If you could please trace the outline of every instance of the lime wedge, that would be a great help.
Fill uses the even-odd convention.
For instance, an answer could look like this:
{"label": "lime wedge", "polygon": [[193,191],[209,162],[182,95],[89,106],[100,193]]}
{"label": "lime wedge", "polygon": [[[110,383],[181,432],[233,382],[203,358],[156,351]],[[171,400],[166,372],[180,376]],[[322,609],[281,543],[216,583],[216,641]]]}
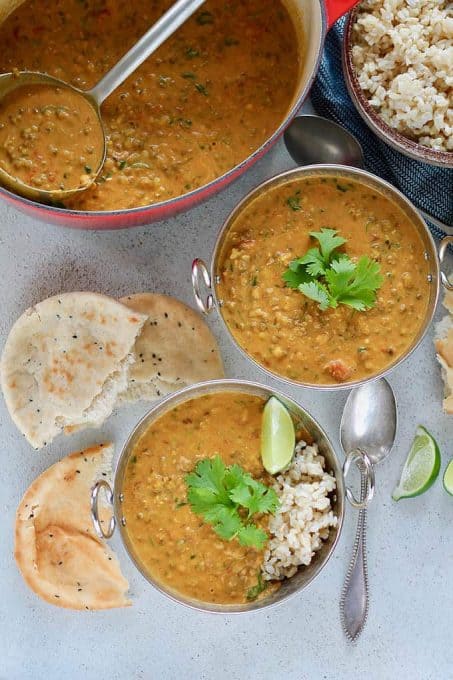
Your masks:
{"label": "lime wedge", "polygon": [[399,483],[393,492],[392,497],[396,501],[402,498],[406,498],[418,496],[428,490],[436,479],[439,473],[441,461],[439,449],[435,440],[423,426],[418,427],[409,453],[404,465]]}
{"label": "lime wedge", "polygon": [[291,461],[294,454],[295,444],[295,428],[291,415],[285,406],[275,397],[271,397],[266,404],[263,411],[261,434],[261,454],[263,465],[267,472],[274,475],[288,466]]}
{"label": "lime wedge", "polygon": [[449,462],[445,470],[443,478],[443,484],[445,489],[449,494],[453,496],[453,457]]}

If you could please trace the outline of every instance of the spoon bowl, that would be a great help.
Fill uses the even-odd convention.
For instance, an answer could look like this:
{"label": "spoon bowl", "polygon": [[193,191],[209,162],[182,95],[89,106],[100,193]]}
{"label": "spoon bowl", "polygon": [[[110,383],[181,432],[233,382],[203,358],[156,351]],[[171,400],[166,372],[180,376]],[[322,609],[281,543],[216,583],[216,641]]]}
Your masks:
{"label": "spoon bowl", "polygon": [[390,452],[393,446],[396,434],[397,424],[397,412],[395,396],[391,387],[387,380],[381,379],[370,382],[352,390],[346,402],[340,424],[340,438],[343,450],[347,453],[355,449],[360,449],[366,452],[374,466],[384,460]]}
{"label": "spoon bowl", "polygon": [[320,163],[346,165],[354,167],[364,167],[364,161],[362,149],[357,139],[340,125],[328,119],[312,115],[295,117],[284,133],[284,141],[290,155],[298,165],[307,165]]}
{"label": "spoon bowl", "polygon": [[[98,104],[89,92],[84,92],[58,79],[43,73],[31,72],[13,72],[0,75],[0,114],[6,117],[6,111],[2,111],[7,105],[8,97],[16,96],[15,105],[20,116],[20,110],[24,111],[28,99],[41,89],[58,95],[62,102],[61,110],[70,110],[67,105],[71,102],[71,109],[84,115],[79,128],[72,126],[71,128],[60,119],[60,133],[67,142],[71,133],[75,134],[71,145],[80,152],[80,142],[85,134],[83,128],[89,127],[89,145],[98,151],[89,158],[90,174],[83,170],[78,174],[73,186],[67,182],[55,188],[47,189],[24,182],[18,174],[12,174],[0,165],[0,183],[23,196],[46,203],[53,203],[64,200],[84,190],[94,182],[103,168],[106,155],[106,142],[104,129]],[[43,116],[43,125],[38,127],[36,134],[43,135],[46,144],[56,139],[55,133],[46,133],[45,127],[49,122]],[[32,120],[38,121],[37,116],[33,116]],[[19,95],[21,89],[23,94]]]}

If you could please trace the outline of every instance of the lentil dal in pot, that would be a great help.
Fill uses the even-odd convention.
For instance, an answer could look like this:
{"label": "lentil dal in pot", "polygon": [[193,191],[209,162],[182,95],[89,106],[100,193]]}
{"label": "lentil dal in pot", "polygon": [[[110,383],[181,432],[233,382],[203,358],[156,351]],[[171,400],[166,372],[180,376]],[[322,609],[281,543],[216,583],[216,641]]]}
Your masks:
{"label": "lentil dal in pot", "polygon": [[[203,186],[236,166],[260,147],[283,121],[295,97],[302,53],[292,21],[284,5],[275,0],[208,0],[205,5],[150,57],[102,106],[102,116],[107,136],[107,156],[103,173],[88,190],[65,201],[65,206],[73,210],[99,211],[127,209],[168,200]],[[5,72],[14,69],[45,72],[86,91],[101,78],[171,4],[170,0],[121,2],[117,0],[57,0],[50,4],[45,0],[29,0],[13,12],[0,28],[0,69]],[[81,164],[90,167],[83,149]]]}

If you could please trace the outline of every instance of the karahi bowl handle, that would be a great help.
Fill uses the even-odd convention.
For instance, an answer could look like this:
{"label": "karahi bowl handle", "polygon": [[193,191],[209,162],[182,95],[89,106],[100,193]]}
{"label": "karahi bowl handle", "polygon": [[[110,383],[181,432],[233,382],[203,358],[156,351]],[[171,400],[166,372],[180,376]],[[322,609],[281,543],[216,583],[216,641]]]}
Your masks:
{"label": "karahi bowl handle", "polygon": [[[442,266],[448,247],[453,244],[453,236],[446,236],[441,240],[438,252],[439,261],[441,266]],[[453,291],[453,283],[451,283],[446,273],[441,269],[440,272],[440,276],[441,282],[444,288],[448,291]]]}
{"label": "karahi bowl handle", "polygon": [[[99,538],[104,539],[108,539],[112,537],[116,527],[116,521],[113,512],[113,492],[110,486],[106,480],[100,480],[92,487],[91,494],[91,516],[94,528]],[[112,514],[107,528],[105,531],[103,526],[104,522],[99,518],[99,494],[101,490],[104,490],[107,502],[112,508]]]}
{"label": "karahi bowl handle", "polygon": [[[204,314],[207,315],[212,312],[214,305],[214,298],[212,294],[212,281],[207,267],[204,261],[197,257],[192,264],[192,272],[191,274],[193,291],[198,309]],[[203,297],[201,291],[201,285],[203,285],[207,291],[207,295],[205,299]]]}

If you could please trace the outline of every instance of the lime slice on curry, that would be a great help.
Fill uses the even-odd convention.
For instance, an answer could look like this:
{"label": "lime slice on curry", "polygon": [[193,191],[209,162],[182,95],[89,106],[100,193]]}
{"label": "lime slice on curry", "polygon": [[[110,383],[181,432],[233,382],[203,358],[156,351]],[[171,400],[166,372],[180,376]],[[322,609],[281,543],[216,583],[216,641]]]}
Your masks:
{"label": "lime slice on curry", "polygon": [[266,471],[273,475],[281,471],[288,466],[291,461],[294,454],[295,444],[295,427],[291,416],[287,408],[275,397],[271,397],[267,402],[264,408],[263,412],[261,434],[261,454],[263,465]]}
{"label": "lime slice on curry", "polygon": [[433,437],[422,425],[418,427],[410,450],[402,471],[400,481],[393,492],[392,497],[396,501],[402,498],[406,498],[418,496],[428,490],[432,485],[438,476],[440,468],[441,460],[440,452],[437,444]]}
{"label": "lime slice on curry", "polygon": [[453,457],[449,462],[445,470],[443,478],[443,485],[445,489],[449,494],[453,496]]}

